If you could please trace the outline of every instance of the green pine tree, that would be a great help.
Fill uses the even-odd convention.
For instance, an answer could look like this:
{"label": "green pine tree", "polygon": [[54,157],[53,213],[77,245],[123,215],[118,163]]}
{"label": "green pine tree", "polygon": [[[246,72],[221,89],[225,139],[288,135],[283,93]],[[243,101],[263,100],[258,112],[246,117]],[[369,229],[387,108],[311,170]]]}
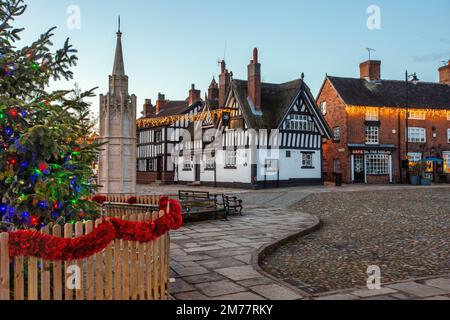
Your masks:
{"label": "green pine tree", "polygon": [[23,30],[12,26],[15,18],[23,14],[27,7],[22,0],[0,0],[0,172],[0,211],[2,229],[33,228],[56,221],[69,222],[95,218],[98,214],[98,208],[96,204],[85,199],[98,189],[94,181],[93,165],[98,157],[99,144],[91,139],[93,132],[92,122],[89,118],[89,105],[84,99],[94,96],[93,90],[81,93],[78,89],[48,92],[49,81],[68,80],[74,78],[70,68],[76,65],[77,58],[68,38],[63,48],[53,52],[51,39],[55,28],[49,30],[33,43],[20,49],[14,47]]}

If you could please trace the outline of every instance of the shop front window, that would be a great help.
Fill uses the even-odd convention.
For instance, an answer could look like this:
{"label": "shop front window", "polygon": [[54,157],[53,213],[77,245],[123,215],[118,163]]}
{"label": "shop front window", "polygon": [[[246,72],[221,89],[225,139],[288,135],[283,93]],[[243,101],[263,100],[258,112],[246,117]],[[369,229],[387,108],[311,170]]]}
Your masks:
{"label": "shop front window", "polygon": [[388,175],[389,173],[389,156],[387,155],[379,154],[376,154],[372,155],[367,155],[366,157],[366,161],[367,175]]}
{"label": "shop front window", "polygon": [[449,174],[450,174],[450,151],[445,151],[447,152],[443,152],[444,168],[444,173]]}

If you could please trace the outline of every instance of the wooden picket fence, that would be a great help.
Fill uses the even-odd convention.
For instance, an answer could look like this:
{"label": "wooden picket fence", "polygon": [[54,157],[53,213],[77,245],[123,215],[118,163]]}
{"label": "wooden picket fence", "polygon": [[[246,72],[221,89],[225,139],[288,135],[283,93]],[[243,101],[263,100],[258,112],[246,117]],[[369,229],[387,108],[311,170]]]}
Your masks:
{"label": "wooden picket fence", "polygon": [[[55,261],[48,261],[35,257],[10,257],[8,249],[8,233],[1,233],[0,238],[0,300],[167,300],[169,296],[170,272],[170,237],[168,233],[153,242],[143,243],[120,240],[114,240],[104,251],[85,259],[71,262]],[[48,227],[43,228],[41,232],[59,237],[69,238],[82,236],[91,233],[94,228],[93,220],[85,223],[67,224],[63,228],[59,225],[55,225],[50,231]],[[73,274],[68,272],[70,267],[76,265],[81,272],[80,287],[72,290],[67,284]],[[132,221],[148,221],[158,219],[159,211],[154,213],[125,215],[122,219]],[[102,222],[98,219],[96,225]]]}

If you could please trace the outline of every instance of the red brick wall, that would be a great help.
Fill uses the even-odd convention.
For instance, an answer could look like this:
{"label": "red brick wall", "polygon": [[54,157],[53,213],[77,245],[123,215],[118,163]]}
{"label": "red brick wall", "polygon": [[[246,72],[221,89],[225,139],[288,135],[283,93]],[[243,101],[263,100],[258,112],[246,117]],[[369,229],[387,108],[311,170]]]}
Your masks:
{"label": "red brick wall", "polygon": [[[158,177],[158,176],[157,172],[137,172],[137,183],[140,184],[151,184],[156,182]],[[170,184],[174,182],[174,173],[172,172],[163,172],[161,175],[161,182],[166,184]]]}
{"label": "red brick wall", "polygon": [[348,142],[347,135],[347,116],[345,110],[345,105],[329,81],[327,79],[317,101],[319,107],[323,101],[327,101],[327,111],[325,118],[332,130],[336,127],[340,127],[341,136],[339,142],[328,141],[324,146],[324,158],[326,166],[324,170],[325,179],[329,181],[334,180],[333,171],[333,164],[335,159],[339,159],[341,163],[343,178],[344,183],[350,183],[351,181],[349,153],[347,146]]}

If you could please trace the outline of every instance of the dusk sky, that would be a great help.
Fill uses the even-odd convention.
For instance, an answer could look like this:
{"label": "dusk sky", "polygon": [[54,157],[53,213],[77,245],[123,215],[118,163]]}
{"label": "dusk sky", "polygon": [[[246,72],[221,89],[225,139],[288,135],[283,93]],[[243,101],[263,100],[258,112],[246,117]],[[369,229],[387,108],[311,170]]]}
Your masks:
{"label": "dusk sky", "polygon": [[[28,43],[53,25],[58,27],[54,41],[59,48],[66,37],[70,37],[73,44],[79,51],[79,65],[74,69],[76,82],[84,89],[98,86],[97,94],[107,92],[107,80],[112,70],[117,27],[117,16],[121,14],[125,64],[126,72],[129,77],[130,93],[137,94],[139,113],[145,97],[155,100],[158,92],[165,93],[168,99],[186,99],[191,82],[205,92],[214,74],[217,80],[219,69],[217,61],[225,56],[229,68],[236,78],[245,79],[247,65],[251,57],[253,47],[259,47],[262,66],[263,81],[277,83],[299,78],[303,71],[308,84],[316,96],[326,74],[353,77],[359,76],[359,63],[368,58],[366,47],[376,48],[373,58],[382,60],[382,77],[386,79],[402,79],[406,68],[417,73],[422,81],[433,82],[438,80],[438,68],[444,60],[450,59],[450,2],[446,0],[414,1],[360,0],[327,1],[285,0],[235,0],[223,1],[201,0],[136,0],[130,1],[108,0],[28,0],[29,8],[24,16],[17,20],[16,25],[27,28],[23,34],[23,41]],[[381,10],[381,30],[370,30],[367,26],[368,15],[367,10],[370,5],[377,5]],[[80,8],[80,29],[69,29],[67,21],[72,15],[66,11],[71,4]],[[71,88],[70,83],[59,83],[56,88]],[[94,99],[92,109],[97,112],[99,99]]]}

